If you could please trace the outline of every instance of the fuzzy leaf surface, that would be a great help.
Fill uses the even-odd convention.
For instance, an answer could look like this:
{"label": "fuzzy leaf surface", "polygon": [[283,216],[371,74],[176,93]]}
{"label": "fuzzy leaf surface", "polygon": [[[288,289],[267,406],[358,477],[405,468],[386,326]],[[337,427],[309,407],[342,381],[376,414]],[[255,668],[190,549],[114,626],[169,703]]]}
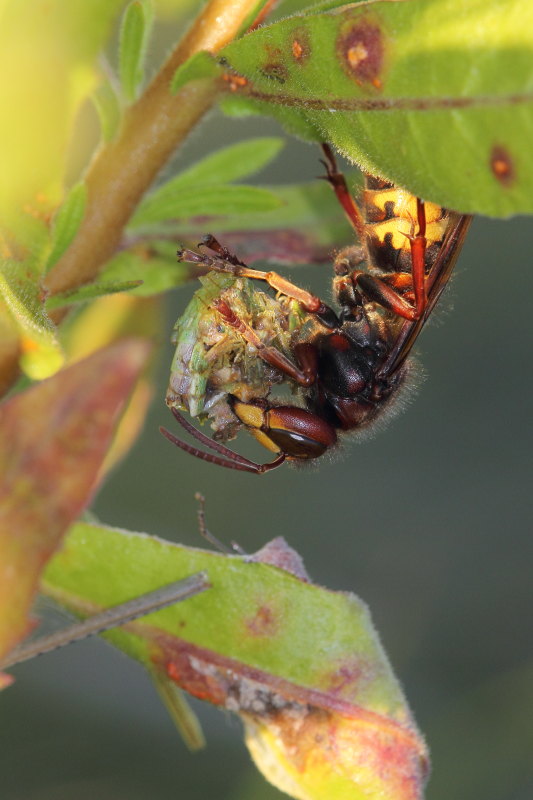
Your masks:
{"label": "fuzzy leaf surface", "polygon": [[48,269],[56,263],[71,243],[82,221],[85,210],[87,198],[87,190],[84,183],[78,183],[72,188],[64,202],[59,208],[54,217],[51,235],[51,251],[47,261]]}
{"label": "fuzzy leaf surface", "polygon": [[143,80],[144,62],[153,16],[153,11],[150,3],[145,0],[135,0],[127,6],[121,23],[119,49],[119,75],[124,95],[127,101],[131,102],[135,99],[138,88]]}
{"label": "fuzzy leaf surface", "polygon": [[261,137],[242,141],[219,150],[198,161],[161,186],[151,195],[151,199],[173,193],[177,190],[187,187],[195,187],[199,185],[226,184],[252,175],[266,166],[278,155],[284,144],[284,140],[278,137]]}
{"label": "fuzzy leaf surface", "polygon": [[528,153],[533,131],[533,5],[527,0],[467,0],[412,0],[408,2],[383,2],[337,7],[329,11],[293,17],[256,30],[221,50],[221,68],[230,97],[256,113],[273,114],[291,129],[311,138],[326,140],[367,171],[404,186],[420,196],[456,210],[498,216],[533,212],[533,163]]}
{"label": "fuzzy leaf surface", "polygon": [[[275,540],[253,557],[228,556],[179,546],[148,536],[78,522],[72,529],[63,548],[48,565],[43,584],[44,592],[82,616],[200,571],[205,571],[212,587],[202,595],[105,634],[108,640],[198,697],[240,713],[248,727],[248,740],[255,759],[271,780],[299,798],[348,798],[375,800],[384,796],[406,800],[420,799],[426,753],[397,682],[386,659],[364,604],[352,594],[327,591],[306,581],[299,557],[281,540]],[[303,749],[290,744],[292,726],[299,720]],[[332,747],[324,749],[320,743],[324,725],[329,728]],[[269,750],[277,766],[265,764],[257,750]],[[335,737],[346,744],[345,752],[336,753]]]}
{"label": "fuzzy leaf surface", "polygon": [[207,186],[187,187],[174,193],[164,193],[159,196],[149,197],[142,203],[130,222],[130,229],[134,230],[145,225],[175,218],[188,219],[198,216],[225,216],[231,214],[243,214],[273,210],[281,205],[280,201],[270,190],[247,186],[221,185],[205,185]]}
{"label": "fuzzy leaf surface", "polygon": [[47,314],[42,301],[38,280],[39,269],[29,263],[1,262],[0,267],[0,297],[20,334],[21,350],[20,366],[30,378],[37,380],[47,377],[57,371],[63,364],[64,358],[55,327]]}

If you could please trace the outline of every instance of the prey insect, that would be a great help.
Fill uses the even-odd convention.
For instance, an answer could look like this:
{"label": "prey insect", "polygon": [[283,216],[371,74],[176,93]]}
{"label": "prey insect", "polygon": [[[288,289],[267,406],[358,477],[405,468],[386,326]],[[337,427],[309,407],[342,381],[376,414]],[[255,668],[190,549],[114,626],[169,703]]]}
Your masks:
{"label": "prey insect", "polygon": [[[360,242],[339,252],[333,263],[333,292],[339,311],[275,272],[253,270],[211,236],[204,237],[202,252],[180,250],[178,257],[209,270],[205,288],[196,294],[203,311],[193,310],[178,323],[176,355],[166,401],[179,424],[206,449],[186,443],[165,429],[161,431],[171,442],[194,456],[227,468],[261,474],[287,461],[302,462],[319,457],[336,446],[342,434],[364,430],[390,414],[409,379],[411,350],[448,282],[471,219],[425,201],[394,185],[366,174],[361,207],[354,200],[327,144],[323,146],[326,176]],[[245,428],[276,457],[263,465],[249,460],[221,443],[234,437],[240,428]],[[181,413],[184,409],[201,421],[210,417],[215,433],[213,440],[192,425]],[[291,390],[293,397],[280,399],[274,395],[278,383]],[[254,287],[259,280],[276,291],[276,298]]]}

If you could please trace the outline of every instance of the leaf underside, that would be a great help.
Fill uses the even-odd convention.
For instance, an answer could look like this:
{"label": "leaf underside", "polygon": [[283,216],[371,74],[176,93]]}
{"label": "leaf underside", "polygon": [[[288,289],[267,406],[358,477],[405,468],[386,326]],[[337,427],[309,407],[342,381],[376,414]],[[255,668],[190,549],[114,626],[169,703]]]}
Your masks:
{"label": "leaf underside", "polygon": [[412,193],[459,211],[501,216],[533,212],[533,163],[529,153],[533,130],[533,5],[527,0],[499,0],[489,3],[479,0],[458,4],[457,0],[414,0],[361,4],[284,20],[253,32],[223,49],[220,68],[228,94],[228,106],[233,110],[274,115],[290,129],[310,138],[328,141],[365,170],[407,187]]}

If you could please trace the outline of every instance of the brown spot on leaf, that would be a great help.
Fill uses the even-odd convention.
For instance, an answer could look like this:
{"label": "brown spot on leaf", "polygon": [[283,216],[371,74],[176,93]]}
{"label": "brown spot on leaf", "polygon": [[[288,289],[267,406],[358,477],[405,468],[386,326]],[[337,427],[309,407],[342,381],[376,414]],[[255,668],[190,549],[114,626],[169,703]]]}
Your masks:
{"label": "brown spot on leaf", "polygon": [[507,187],[511,185],[515,179],[515,170],[513,161],[507,149],[500,145],[495,145],[492,149],[490,159],[490,165],[492,173],[501,184]]}
{"label": "brown spot on leaf", "polygon": [[299,26],[291,33],[291,50],[294,61],[299,64],[303,64],[308,59],[311,54],[311,50],[310,39],[308,31],[304,26]]}
{"label": "brown spot on leaf", "polygon": [[269,605],[261,605],[258,609],[254,616],[245,620],[246,627],[251,635],[259,637],[271,637],[276,635],[279,625],[279,621],[277,616]]}
{"label": "brown spot on leaf", "polygon": [[293,56],[296,61],[300,61],[303,55],[303,48],[298,39],[294,39],[292,45],[292,50]]}
{"label": "brown spot on leaf", "polygon": [[247,79],[241,76],[235,74],[227,73],[222,74],[222,80],[228,84],[230,91],[235,92],[246,87],[248,83]]}
{"label": "brown spot on leaf", "polygon": [[266,62],[261,68],[262,75],[267,78],[275,81],[281,84],[285,83],[289,76],[289,71],[284,61],[284,54],[280,48],[266,45],[265,50],[266,50],[267,58]]}
{"label": "brown spot on leaf", "polygon": [[289,76],[289,72],[286,66],[279,62],[277,63],[267,63],[261,70],[261,72],[264,77],[282,84],[286,82]]}
{"label": "brown spot on leaf", "polygon": [[328,693],[334,696],[348,696],[352,698],[357,702],[361,702],[361,698],[368,687],[376,677],[376,665],[369,662],[360,655],[338,663],[336,667],[323,675],[321,679],[327,688]]}
{"label": "brown spot on leaf", "polygon": [[345,72],[359,84],[369,84],[378,89],[383,85],[380,76],[383,67],[384,53],[384,44],[382,31],[378,24],[367,17],[356,22],[349,21],[342,26],[336,45],[338,56]]}

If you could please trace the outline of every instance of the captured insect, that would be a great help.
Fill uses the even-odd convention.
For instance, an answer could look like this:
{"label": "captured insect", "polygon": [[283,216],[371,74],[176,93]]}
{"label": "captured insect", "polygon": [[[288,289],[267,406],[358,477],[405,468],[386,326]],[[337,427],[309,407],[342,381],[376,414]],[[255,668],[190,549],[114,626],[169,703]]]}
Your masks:
{"label": "captured insect", "polygon": [[[390,183],[366,174],[361,207],[356,203],[328,145],[323,145],[325,174],[360,242],[341,251],[333,261],[333,292],[339,312],[275,272],[264,272],[247,266],[210,235],[202,241],[203,252],[180,250],[177,257],[209,270],[206,278],[175,330],[176,349],[166,401],[178,423],[206,449],[188,444],[162,427],[161,432],[177,446],[196,457],[228,468],[261,474],[287,461],[302,462],[319,457],[336,446],[343,433],[365,430],[391,413],[413,370],[409,356],[418,337],[449,280],[472,218],[425,201]],[[262,465],[243,457],[222,443],[235,437],[243,427],[276,456]],[[181,410],[202,422],[209,419],[214,432],[213,440],[188,422]],[[277,292],[275,297],[255,287],[260,280]],[[280,384],[293,395],[289,398],[278,398],[276,386]]]}

